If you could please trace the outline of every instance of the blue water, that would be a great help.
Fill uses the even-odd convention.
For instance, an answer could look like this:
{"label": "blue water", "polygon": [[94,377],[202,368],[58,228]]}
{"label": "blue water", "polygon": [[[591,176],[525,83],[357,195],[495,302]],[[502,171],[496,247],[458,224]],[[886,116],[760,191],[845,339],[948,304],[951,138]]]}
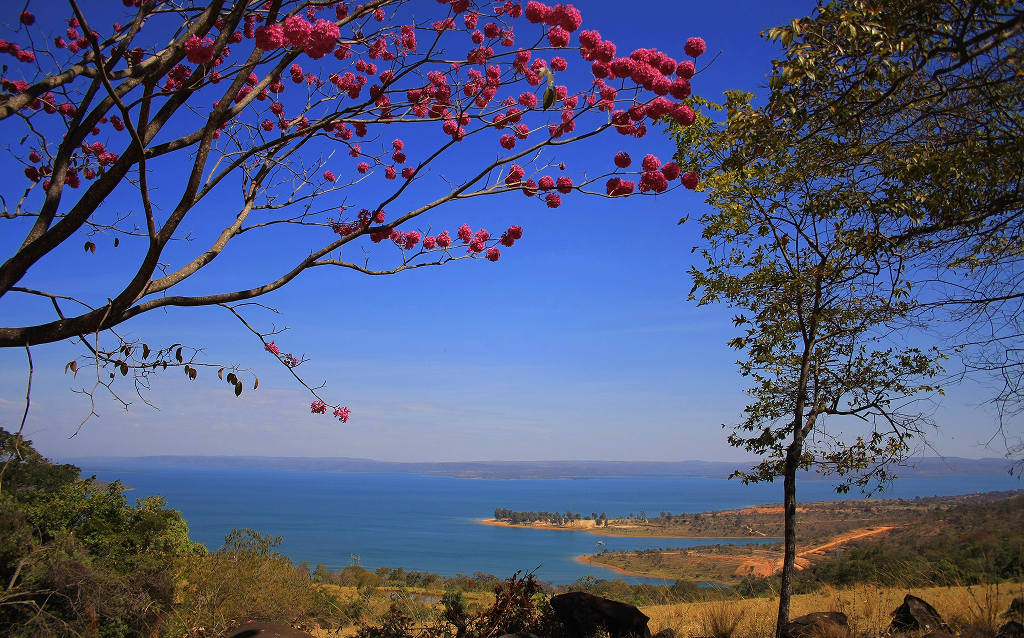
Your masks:
{"label": "blue water", "polygon": [[[129,499],[160,494],[188,520],[192,538],[216,550],[232,529],[249,527],[270,535],[284,535],[281,551],[295,562],[323,563],[332,570],[351,564],[350,556],[358,556],[365,568],[393,567],[451,575],[480,571],[504,578],[519,570],[535,570],[541,579],[561,585],[590,574],[602,579],[622,577],[610,569],[578,563],[577,556],[601,550],[628,550],[735,542],[731,540],[660,538],[650,539],[601,536],[582,531],[554,531],[510,528],[480,524],[479,519],[492,517],[494,509],[566,511],[614,515],[700,512],[782,502],[781,483],[745,486],[735,481],[696,477],[494,481],[383,473],[366,474],[239,469],[157,468],[152,471],[95,471],[100,480],[120,480],[132,488]],[[900,498],[1018,489],[1021,485],[1015,478],[1002,476],[958,476],[954,478],[900,479],[885,496]],[[798,486],[799,501],[834,500],[838,497],[827,482],[807,481]],[[627,581],[663,584],[662,580],[626,577]],[[606,544],[595,549],[598,540]]]}

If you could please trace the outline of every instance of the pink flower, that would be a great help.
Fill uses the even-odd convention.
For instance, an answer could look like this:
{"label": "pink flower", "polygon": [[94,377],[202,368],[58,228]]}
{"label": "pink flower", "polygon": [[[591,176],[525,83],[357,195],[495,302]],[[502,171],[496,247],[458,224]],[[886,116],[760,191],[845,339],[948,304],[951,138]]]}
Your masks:
{"label": "pink flower", "polygon": [[211,61],[213,58],[214,41],[210,38],[205,38],[201,41],[197,36],[193,35],[185,43],[184,48],[188,61],[194,64],[199,64]]}
{"label": "pink flower", "polygon": [[523,191],[526,196],[531,197],[537,194],[537,184],[533,179],[529,179],[523,183]]}
{"label": "pink flower", "polygon": [[333,413],[334,416],[339,419],[340,422],[345,423],[347,422],[350,416],[351,412],[347,407],[337,407]]}
{"label": "pink flower", "polygon": [[366,162],[362,162],[357,165],[357,171],[361,174],[365,174],[370,170],[370,165]]}
{"label": "pink flower", "polygon": [[279,347],[276,346],[274,340],[269,343],[265,344],[265,350],[273,354],[278,355],[280,354]]}
{"label": "pink flower", "polygon": [[558,177],[556,184],[558,192],[563,194],[567,194],[571,192],[573,188],[573,182],[571,178],[566,176]]}
{"label": "pink flower", "polygon": [[555,26],[550,29],[548,33],[548,40],[551,46],[557,48],[562,48],[568,46],[570,39],[570,33],[559,26]]}
{"label": "pink flower", "polygon": [[19,18],[21,23],[27,26],[31,26],[35,21],[35,17],[31,12],[25,11],[20,14]]}
{"label": "pink flower", "polygon": [[466,224],[464,224],[459,227],[457,234],[457,237],[462,240],[464,244],[469,243],[472,238],[472,232],[471,227]]}
{"label": "pink flower", "polygon": [[445,230],[437,236],[437,243],[439,247],[446,249],[451,245],[452,240],[447,230]]}
{"label": "pink flower", "polygon": [[385,178],[391,180],[395,179],[397,176],[397,170],[393,167],[389,166],[385,168]]}
{"label": "pink flower", "polygon": [[278,49],[286,45],[284,29],[281,25],[265,25],[256,29],[255,36],[256,46],[261,49],[268,51]]}
{"label": "pink flower", "polygon": [[556,193],[548,193],[545,197],[546,204],[548,208],[558,208],[561,204],[561,197]]}
{"label": "pink flower", "polygon": [[532,93],[524,92],[519,96],[518,102],[522,105],[528,108],[533,108],[537,106],[538,100],[536,95]]}
{"label": "pink flower", "polygon": [[323,173],[323,177],[326,181],[330,182],[334,182],[336,181],[336,177],[332,172],[328,170]]}
{"label": "pink flower", "polygon": [[594,30],[586,30],[580,33],[579,37],[581,45],[589,49],[594,49],[601,43],[602,37],[598,31]]}
{"label": "pink flower", "polygon": [[671,161],[664,164],[661,168],[663,174],[668,181],[672,181],[679,177],[681,169],[677,163],[673,161]]}
{"label": "pink flower", "polygon": [[516,143],[516,136],[509,134],[505,134],[500,137],[500,142],[501,146],[507,150],[510,150],[514,148]]}
{"label": "pink flower", "polygon": [[515,186],[520,183],[525,174],[524,169],[518,165],[514,164],[510,166],[509,173],[505,180],[506,185],[511,186]]}
{"label": "pink flower", "polygon": [[687,41],[684,47],[686,54],[694,58],[698,57],[706,51],[706,43],[702,38],[696,37],[690,37]]}
{"label": "pink flower", "polygon": [[318,414],[325,414],[327,406],[324,402],[320,400],[316,400],[311,403],[311,413]]}
{"label": "pink flower", "polygon": [[627,196],[633,193],[636,184],[630,180],[626,180],[616,177],[609,180],[606,185],[606,191],[608,195],[613,197],[620,196]]}
{"label": "pink flower", "polygon": [[631,164],[631,159],[629,155],[625,152],[620,152],[615,155],[614,160],[615,165],[620,168],[628,168]]}
{"label": "pink flower", "polygon": [[314,59],[319,59],[332,52],[335,48],[337,40],[340,36],[339,27],[330,21],[319,18],[313,27],[309,36],[309,43],[306,47],[305,51],[308,56]]}
{"label": "pink flower", "polygon": [[678,123],[683,126],[689,126],[693,124],[695,120],[695,115],[692,109],[685,105],[681,104],[674,108],[671,114],[673,118]]}
{"label": "pink flower", "polygon": [[695,64],[691,61],[683,61],[677,66],[676,73],[680,78],[689,79],[693,77],[695,73]]}
{"label": "pink flower", "polygon": [[683,174],[682,179],[682,184],[688,189],[692,190],[696,188],[699,184],[700,180],[698,174],[692,171]]}
{"label": "pink flower", "polygon": [[33,151],[29,153],[29,160],[34,163],[37,163],[41,161],[41,156],[38,152],[34,151]]}
{"label": "pink flower", "polygon": [[644,158],[642,162],[642,166],[644,171],[654,171],[660,168],[661,164],[661,160],[652,154],[647,154]]}
{"label": "pink flower", "polygon": [[492,262],[496,262],[500,257],[500,250],[493,246],[486,249],[486,259]]}
{"label": "pink flower", "polygon": [[29,166],[24,169],[24,173],[27,178],[34,182],[38,182],[41,176],[37,168],[33,166]]}
{"label": "pink flower", "polygon": [[554,179],[550,176],[542,176],[538,183],[540,190],[547,191],[555,188],[555,183]]}
{"label": "pink flower", "polygon": [[691,83],[686,79],[682,77],[677,77],[672,83],[669,89],[669,93],[675,98],[680,100],[685,99],[691,95]]}
{"label": "pink flower", "polygon": [[305,18],[299,15],[292,15],[284,20],[283,27],[284,35],[287,43],[292,46],[300,47],[306,44],[313,29],[313,25],[308,22]]}
{"label": "pink flower", "polygon": [[535,0],[529,0],[525,9],[525,15],[528,21],[535,24],[545,22],[547,18],[551,13],[551,9],[545,5]]}
{"label": "pink flower", "polygon": [[522,227],[513,224],[506,232],[502,234],[500,241],[501,245],[508,247],[513,246],[514,242],[522,237]]}
{"label": "pink flower", "polygon": [[636,65],[636,62],[630,58],[626,57],[619,57],[621,58],[616,58],[611,61],[609,67],[612,73],[617,77],[622,78],[631,76]]}
{"label": "pink flower", "polygon": [[667,180],[662,172],[658,170],[649,170],[642,174],[639,188],[641,192],[653,191],[656,193],[660,193],[667,189],[668,185]]}
{"label": "pink flower", "polygon": [[552,70],[557,71],[565,71],[567,68],[567,62],[564,58],[560,57],[554,57],[551,61],[551,66]]}
{"label": "pink flower", "polygon": [[407,180],[412,178],[415,173],[415,169],[411,167],[405,167],[401,172],[402,177]]}
{"label": "pink flower", "polygon": [[428,236],[423,239],[423,248],[426,250],[432,250],[436,248],[437,244],[437,239],[433,236]]}

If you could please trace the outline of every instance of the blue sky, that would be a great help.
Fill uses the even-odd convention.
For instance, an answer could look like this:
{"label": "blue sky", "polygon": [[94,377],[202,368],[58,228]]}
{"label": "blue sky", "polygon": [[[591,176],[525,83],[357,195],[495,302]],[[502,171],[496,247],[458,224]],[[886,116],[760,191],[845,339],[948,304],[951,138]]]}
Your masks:
{"label": "blue sky", "polygon": [[[88,409],[87,400],[71,391],[87,383],[61,371],[76,352],[69,343],[34,348],[35,374],[27,433],[44,453],[56,456],[182,454],[360,457],[401,461],[600,459],[631,460],[751,460],[728,446],[722,425],[737,422],[744,403],[743,380],[725,343],[732,335],[727,308],[697,308],[687,297],[703,205],[699,194],[680,189],[658,196],[613,201],[571,194],[556,211],[514,193],[457,204],[417,220],[415,227],[453,230],[462,222],[496,231],[515,223],[524,227],[524,237],[497,262],[467,261],[375,279],[346,271],[312,271],[262,301],[282,312],[246,315],[261,328],[288,326],[289,330],[275,339],[285,352],[304,353],[311,360],[299,369],[310,382],[327,382],[326,397],[353,409],[347,425],[309,412],[310,397],[233,317],[218,308],[174,309],[141,317],[121,328],[151,344],[181,342],[203,348],[209,360],[241,364],[260,376],[260,388],[237,397],[206,368],[191,383],[179,372],[163,374],[146,396],[158,409],[147,407],[135,396],[128,411],[101,395],[95,417],[69,439]],[[709,43],[701,65],[719,57],[693,81],[696,94],[717,100],[726,89],[750,90],[760,96],[776,49],[758,37],[759,31],[811,12],[813,2],[687,3],[672,2],[623,10],[621,2],[577,1],[586,29],[597,29],[623,51],[652,46],[682,60],[685,39],[697,35]],[[256,238],[243,237],[190,291],[212,291],[252,284],[308,253],[316,242],[304,233],[278,232]],[[107,237],[95,255],[82,256],[83,237],[42,265],[25,284],[102,301],[111,293],[105,285],[130,267],[131,245],[113,250]],[[941,430],[930,439],[938,452],[956,457],[999,456],[982,446],[995,431],[992,414],[981,407],[986,389],[971,385],[951,389],[934,413]],[[667,161],[674,147],[656,128],[641,141],[609,135],[557,154],[574,176],[625,149],[637,160],[650,151]],[[16,430],[23,409],[27,368],[24,351],[0,351],[0,426]],[[174,248],[185,256],[226,225],[216,206],[230,206],[230,192],[189,228],[198,241]],[[48,308],[9,294],[0,303],[4,325],[47,319]],[[3,220],[0,251],[6,258],[28,230],[27,222]],[[452,161],[452,170],[491,158],[495,150],[466,146]],[[157,177],[170,194],[178,176],[170,166]],[[425,149],[429,137],[408,137],[410,158]],[[380,176],[352,195],[350,204],[371,196]],[[436,11],[437,3],[413,2],[417,11]],[[578,54],[570,54],[570,71],[584,68]],[[14,24],[14,7],[6,8],[2,22]],[[5,157],[2,170],[21,170]]]}

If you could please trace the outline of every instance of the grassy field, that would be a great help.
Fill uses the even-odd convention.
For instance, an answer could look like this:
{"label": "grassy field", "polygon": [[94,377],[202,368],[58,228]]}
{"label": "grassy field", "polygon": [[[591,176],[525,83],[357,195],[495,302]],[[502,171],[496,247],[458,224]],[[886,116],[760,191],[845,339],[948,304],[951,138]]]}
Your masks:
{"label": "grassy field", "polygon": [[[863,585],[840,589],[826,588],[814,594],[794,596],[791,618],[817,611],[840,611],[847,615],[854,636],[876,636],[884,634],[891,620],[891,612],[901,604],[906,594],[913,594],[931,603],[956,633],[971,623],[991,635],[1007,620],[1002,615],[1008,608],[1013,597],[1024,596],[1024,585],[1020,584],[987,586],[912,588],[881,588]],[[726,596],[721,599],[702,602],[641,606],[641,611],[650,617],[649,627],[653,633],[669,628],[675,631],[677,638],[708,636],[715,638],[773,638],[778,605],[778,598],[737,599]],[[438,592],[428,590],[399,592],[381,588],[366,611],[367,618],[383,614],[397,597],[404,611],[415,619],[418,625],[428,625],[439,611],[439,604],[418,602],[408,599],[437,597]],[[330,636],[348,637],[357,634],[357,627],[351,626],[331,633],[313,627],[312,633],[323,638]],[[494,599],[488,594],[474,594],[472,600],[483,608]],[[338,593],[356,596],[355,590],[346,593],[343,587]]]}
{"label": "grassy field", "polygon": [[[996,586],[952,587],[912,589],[859,586],[843,589],[826,588],[818,593],[794,596],[791,617],[818,611],[839,611],[845,613],[855,636],[883,636],[891,621],[891,612],[901,604],[908,593],[922,598],[933,605],[956,633],[969,623],[979,627],[991,635],[1006,621],[1001,614],[1007,610],[1013,597],[1024,596],[1024,584]],[[678,638],[709,636],[716,638],[772,638],[778,609],[778,598],[727,600],[642,607],[642,611],[651,618],[649,625],[653,633],[668,628],[674,629]]]}

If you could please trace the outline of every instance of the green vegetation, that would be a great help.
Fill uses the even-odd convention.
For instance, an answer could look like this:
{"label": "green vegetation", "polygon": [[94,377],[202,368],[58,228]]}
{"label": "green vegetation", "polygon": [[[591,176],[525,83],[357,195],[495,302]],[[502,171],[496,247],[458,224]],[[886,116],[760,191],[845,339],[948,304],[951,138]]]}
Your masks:
{"label": "green vegetation", "polygon": [[133,507],[124,496],[125,486],[118,482],[101,487],[92,479],[80,479],[78,467],[52,464],[32,448],[31,443],[0,428],[0,461],[3,465],[0,510],[0,635],[11,636],[93,635],[101,638],[215,635],[242,620],[267,620],[340,626],[363,617],[358,597],[344,597],[315,582],[305,565],[296,566],[274,550],[281,539],[265,537],[252,530],[233,531],[222,549],[214,553],[189,539],[187,524],[176,510],[167,509],[161,497],[141,499]]}
{"label": "green vegetation", "polygon": [[603,513],[599,515],[597,513],[587,516],[567,510],[564,515],[558,512],[539,511],[523,511],[519,512],[500,507],[495,509],[494,516],[496,521],[506,521],[513,525],[530,524],[537,522],[560,526],[583,520],[595,520],[598,525],[602,524],[607,525],[607,516]]}
{"label": "green vegetation", "polygon": [[[913,587],[993,584],[1024,581],[1024,538],[1019,531],[1024,527],[1024,495],[1015,492],[921,499],[845,503],[846,507],[859,506],[860,512],[839,512],[840,502],[808,504],[802,516],[821,528],[800,538],[802,566],[794,578],[794,592],[811,593],[826,587],[841,587],[866,584],[883,587]],[[776,565],[781,558],[780,542],[742,545],[721,544],[624,552],[604,552],[588,557],[588,562],[614,567],[647,576],[729,582],[740,596],[777,595],[780,585],[779,576],[744,577],[741,566],[761,564]],[[854,538],[846,543],[828,546],[836,534]],[[855,538],[869,524],[868,530],[888,530]],[[831,510],[835,519],[831,524],[820,519]],[[814,552],[816,546],[827,548]]]}

